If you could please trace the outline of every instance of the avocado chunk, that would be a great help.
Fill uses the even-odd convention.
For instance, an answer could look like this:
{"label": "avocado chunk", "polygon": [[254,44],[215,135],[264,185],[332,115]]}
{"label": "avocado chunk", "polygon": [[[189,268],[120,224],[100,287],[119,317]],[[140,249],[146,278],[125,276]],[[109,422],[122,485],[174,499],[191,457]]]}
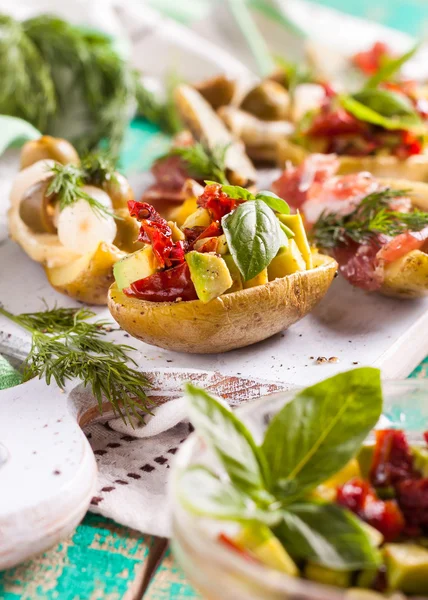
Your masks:
{"label": "avocado chunk", "polygon": [[188,216],[183,224],[183,228],[207,227],[211,224],[211,218],[209,213],[207,209],[200,207],[196,211]]}
{"label": "avocado chunk", "polygon": [[374,450],[374,444],[364,444],[360,449],[357,458],[359,465],[361,473],[363,479],[369,479],[370,472],[373,460]]}
{"label": "avocado chunk", "polygon": [[393,591],[398,590],[408,594],[423,595],[428,594],[428,550],[416,544],[394,543],[396,544],[386,544],[384,548],[384,558],[387,571],[388,590]]}
{"label": "avocado chunk", "polygon": [[306,269],[313,269],[313,264],[312,255],[303,222],[301,215],[299,213],[292,215],[283,215],[285,214],[278,215],[279,220],[285,225],[291,229],[295,235],[294,240],[306,264]]}
{"label": "avocado chunk", "polygon": [[186,261],[189,267],[191,278],[196,290],[198,297],[203,303],[207,303],[222,294],[232,286],[233,281],[227,266],[223,258],[214,254],[192,251],[185,255]]}
{"label": "avocado chunk", "polygon": [[227,293],[230,293],[242,290],[243,288],[243,283],[242,276],[239,269],[234,261],[232,256],[229,254],[225,254],[223,258],[228,268],[233,281],[232,286],[228,288]]}
{"label": "avocado chunk", "polygon": [[149,245],[127,256],[115,263],[113,270],[115,279],[118,287],[121,290],[130,286],[130,284],[153,274],[159,269],[159,264],[154,254],[151,246]]}
{"label": "avocado chunk", "polygon": [[416,470],[420,472],[423,478],[428,478],[428,449],[421,446],[414,446],[411,448],[414,459],[414,466]]}
{"label": "avocado chunk", "polygon": [[352,579],[352,571],[344,571],[328,568],[314,563],[308,562],[304,569],[304,574],[305,578],[315,582],[344,588],[350,587]]}
{"label": "avocado chunk", "polygon": [[263,525],[254,525],[243,528],[235,541],[240,545],[247,549],[265,565],[272,568],[286,573],[290,576],[296,577],[299,575],[299,571],[293,560],[288,554],[279,540],[276,538],[268,527]]}
{"label": "avocado chunk", "polygon": [[276,256],[272,260],[268,267],[268,273],[269,281],[279,278],[282,278],[293,273],[306,270],[306,263],[294,239],[290,239],[288,246],[281,247]]}
{"label": "avocado chunk", "polygon": [[264,268],[258,275],[253,278],[249,280],[244,282],[244,287],[245,289],[267,284],[269,280],[268,277],[268,272],[267,268]]}

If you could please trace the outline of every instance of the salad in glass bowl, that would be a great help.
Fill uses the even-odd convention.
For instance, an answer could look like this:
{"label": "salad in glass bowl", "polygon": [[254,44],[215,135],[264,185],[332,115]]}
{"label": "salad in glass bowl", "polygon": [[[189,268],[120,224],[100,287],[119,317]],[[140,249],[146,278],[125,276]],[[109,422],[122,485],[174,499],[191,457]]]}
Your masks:
{"label": "salad in glass bowl", "polygon": [[283,392],[252,403],[234,413],[221,401],[189,383],[186,388],[190,419],[196,430],[178,453],[171,485],[173,502],[173,548],[178,559],[196,586],[210,599],[259,599],[322,600],[428,597],[428,440],[425,431],[428,426],[428,387],[424,381],[404,381],[381,383],[379,370],[359,367],[297,392]]}

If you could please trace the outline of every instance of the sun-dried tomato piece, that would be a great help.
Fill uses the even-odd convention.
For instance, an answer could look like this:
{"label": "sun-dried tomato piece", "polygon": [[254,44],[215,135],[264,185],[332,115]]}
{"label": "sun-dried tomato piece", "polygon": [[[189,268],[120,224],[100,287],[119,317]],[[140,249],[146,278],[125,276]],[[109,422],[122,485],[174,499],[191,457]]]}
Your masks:
{"label": "sun-dried tomato piece", "polygon": [[197,295],[192,281],[190,277],[190,272],[186,262],[167,270],[157,272],[150,276],[132,283],[129,288],[124,289],[124,293],[128,296],[155,302],[170,302],[180,300],[187,301],[197,299]]}
{"label": "sun-dried tomato piece", "polygon": [[165,219],[160,216],[153,206],[147,203],[134,201],[128,201],[128,208],[131,215],[141,222],[141,225],[138,240],[151,245],[154,253],[158,262],[161,267],[170,267],[184,262],[184,247],[183,243],[179,241],[175,242],[172,239],[172,231]]}
{"label": "sun-dried tomato piece", "polygon": [[411,479],[400,481],[397,485],[396,490],[398,503],[405,517],[407,525],[420,533],[420,530],[428,532],[428,478],[421,478],[419,479]]}
{"label": "sun-dried tomato piece", "polygon": [[206,208],[209,212],[214,221],[221,221],[222,217],[234,210],[239,205],[240,201],[229,197],[226,193],[223,192],[220,184],[212,184],[206,186],[202,195],[198,198],[197,203],[199,207]]}
{"label": "sun-dried tomato piece", "polygon": [[322,109],[314,118],[306,134],[315,137],[327,137],[345,134],[356,134],[365,132],[367,128],[366,124],[358,119],[341,107],[334,109],[328,107]]}
{"label": "sun-dried tomato piece", "polygon": [[128,201],[128,209],[131,216],[136,218],[139,221],[146,220],[148,219],[154,222],[167,226],[167,222],[156,210],[151,204],[144,202],[140,202],[131,200],[133,201]]}
{"label": "sun-dried tomato piece", "polygon": [[373,460],[370,472],[370,480],[373,485],[377,487],[395,486],[400,481],[418,476],[418,473],[414,470],[412,453],[406,439],[404,432],[395,430],[379,430],[375,432],[376,438]]}
{"label": "sun-dried tomato piece", "polygon": [[422,153],[424,148],[421,138],[409,131],[401,131],[401,144],[399,144],[395,151],[395,155],[399,158],[403,160],[413,155],[418,155]]}
{"label": "sun-dried tomato piece", "polygon": [[337,503],[358,514],[362,511],[368,494],[370,490],[370,487],[368,482],[358,479],[353,479],[337,488]]}
{"label": "sun-dried tomato piece", "polygon": [[382,63],[382,59],[389,56],[392,56],[390,48],[384,43],[379,41],[374,43],[374,44],[369,50],[356,53],[352,58],[352,63],[365,74],[370,76],[378,71]]}
{"label": "sun-dried tomato piece", "polygon": [[405,520],[396,501],[392,500],[385,501],[379,498],[375,492],[366,481],[359,479],[354,479],[337,488],[337,502],[342,506],[349,509],[356,514],[364,521],[380,531],[387,541],[391,541],[397,538],[402,532],[405,526]]}

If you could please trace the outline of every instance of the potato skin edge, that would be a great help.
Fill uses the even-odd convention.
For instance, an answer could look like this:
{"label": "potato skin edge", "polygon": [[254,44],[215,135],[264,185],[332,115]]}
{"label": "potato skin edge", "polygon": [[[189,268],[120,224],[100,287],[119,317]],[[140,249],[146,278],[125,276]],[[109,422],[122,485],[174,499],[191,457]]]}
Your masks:
{"label": "potato skin edge", "polygon": [[175,351],[206,354],[224,352],[250,345],[268,338],[291,326],[310,312],[326,293],[337,271],[337,263],[333,258],[322,255],[314,255],[316,267],[310,270],[296,273],[263,285],[221,296],[204,305],[200,300],[174,303],[152,302],[127,297],[113,284],[109,290],[108,305],[110,312],[119,325],[131,335],[149,344]]}

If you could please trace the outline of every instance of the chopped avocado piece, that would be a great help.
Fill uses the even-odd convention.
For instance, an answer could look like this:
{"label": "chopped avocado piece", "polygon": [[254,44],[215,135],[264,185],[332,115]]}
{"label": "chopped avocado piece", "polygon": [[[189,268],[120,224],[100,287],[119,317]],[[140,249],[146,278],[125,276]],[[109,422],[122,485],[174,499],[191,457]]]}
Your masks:
{"label": "chopped avocado piece", "polygon": [[360,588],[371,588],[378,574],[378,569],[374,567],[370,568],[363,569],[357,576],[356,585]]}
{"label": "chopped avocado piece", "polygon": [[223,258],[228,268],[233,281],[232,285],[227,291],[227,293],[230,293],[242,290],[243,288],[243,281],[242,276],[239,269],[234,261],[232,256],[229,254],[225,254]]}
{"label": "chopped avocado piece", "polygon": [[374,444],[364,444],[361,448],[356,458],[359,464],[360,469],[361,473],[363,479],[369,479],[369,476],[373,460],[374,448]]}
{"label": "chopped avocado piece", "polygon": [[249,280],[244,282],[244,285],[243,283],[245,289],[267,284],[269,280],[268,277],[268,272],[267,268],[264,268],[258,275],[253,278]]}
{"label": "chopped avocado piece", "polygon": [[352,579],[352,571],[341,571],[325,567],[314,563],[308,562],[304,569],[304,574],[305,578],[319,583],[345,588],[350,587]]}
{"label": "chopped avocado piece", "polygon": [[185,228],[204,227],[208,227],[211,223],[211,218],[209,213],[207,209],[199,207],[195,212],[188,216],[184,223],[182,227]]}
{"label": "chopped avocado piece", "polygon": [[286,573],[290,576],[297,577],[299,574],[299,570],[278,539],[276,538],[268,527],[263,525],[252,525],[242,529],[236,540],[237,543],[247,549],[265,565],[272,568]]}
{"label": "chopped avocado piece", "polygon": [[123,258],[115,263],[113,270],[117,286],[121,290],[128,287],[132,283],[149,276],[155,273],[159,268],[159,264],[150,245],[146,245],[145,247]]}
{"label": "chopped avocado piece", "polygon": [[422,477],[427,478],[428,476],[428,449],[421,446],[412,446],[412,452],[414,459],[414,465],[415,469],[419,471],[422,475]]}
{"label": "chopped avocado piece", "polygon": [[197,197],[190,197],[185,200],[181,206],[180,206],[171,213],[171,218],[176,222],[179,227],[181,227],[188,217],[192,214],[196,212],[198,208],[197,201]]}
{"label": "chopped avocado piece", "polygon": [[407,594],[423,595],[428,594],[428,550],[416,544],[395,543],[393,544],[386,544],[383,550],[384,558],[387,572],[386,574],[389,591],[399,590]]}
{"label": "chopped avocado piece", "polygon": [[292,215],[286,215],[282,214],[278,215],[279,220],[293,231],[295,235],[293,239],[297,245],[305,261],[307,269],[313,269],[313,264],[312,255],[303,222],[301,215],[299,213]]}
{"label": "chopped avocado piece", "polygon": [[268,267],[269,282],[277,278],[282,278],[293,273],[306,270],[306,263],[294,239],[290,239],[287,247],[281,247],[277,255],[272,260]]}
{"label": "chopped avocado piece", "polygon": [[172,239],[174,242],[177,241],[184,241],[186,238],[183,232],[177,225],[174,221],[168,221],[168,224],[172,232]]}
{"label": "chopped avocado piece", "polygon": [[198,297],[203,303],[207,303],[222,294],[232,286],[233,281],[227,266],[223,258],[211,253],[200,253],[196,251],[190,251],[185,257],[190,271],[190,275],[196,290]]}

